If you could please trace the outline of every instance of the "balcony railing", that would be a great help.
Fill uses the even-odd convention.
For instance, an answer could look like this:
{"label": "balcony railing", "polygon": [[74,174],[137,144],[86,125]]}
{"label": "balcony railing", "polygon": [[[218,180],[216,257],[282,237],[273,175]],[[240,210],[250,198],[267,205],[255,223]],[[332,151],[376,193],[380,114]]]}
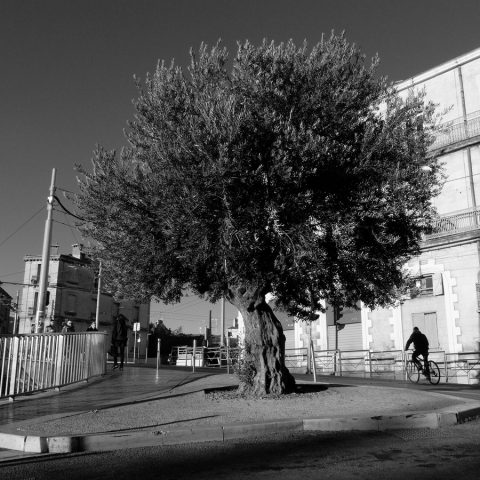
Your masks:
{"label": "balcony railing", "polygon": [[434,223],[432,233],[426,236],[426,240],[440,237],[457,233],[467,232],[476,230],[480,228],[480,208],[476,208],[462,213],[440,216]]}
{"label": "balcony railing", "polygon": [[437,134],[436,139],[430,148],[432,151],[440,148],[460,142],[480,135],[480,111],[476,111],[468,115],[466,121],[463,117],[458,118],[440,126],[440,130]]}

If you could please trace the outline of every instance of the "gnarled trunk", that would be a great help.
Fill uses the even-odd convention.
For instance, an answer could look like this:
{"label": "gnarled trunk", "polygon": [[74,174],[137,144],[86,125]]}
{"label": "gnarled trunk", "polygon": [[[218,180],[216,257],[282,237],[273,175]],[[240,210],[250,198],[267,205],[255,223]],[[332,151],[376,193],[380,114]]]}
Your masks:
{"label": "gnarled trunk", "polygon": [[244,320],[245,328],[245,363],[253,368],[253,380],[251,384],[241,380],[240,391],[254,395],[291,393],[295,388],[295,381],[285,364],[285,338],[282,326],[265,300],[265,295],[260,288],[250,289],[240,288],[233,291],[229,299],[241,312]]}

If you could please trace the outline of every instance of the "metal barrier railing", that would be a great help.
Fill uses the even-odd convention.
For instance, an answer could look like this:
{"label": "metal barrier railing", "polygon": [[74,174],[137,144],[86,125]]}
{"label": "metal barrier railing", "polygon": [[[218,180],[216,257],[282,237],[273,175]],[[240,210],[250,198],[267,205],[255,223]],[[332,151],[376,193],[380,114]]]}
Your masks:
{"label": "metal barrier railing", "polygon": [[180,346],[172,348],[170,363],[173,365],[195,367],[224,367],[235,364],[240,354],[240,349],[237,347],[220,346],[216,347],[199,347]]}
{"label": "metal barrier railing", "polygon": [[[401,350],[386,350],[382,351],[362,350],[315,350],[312,345],[310,348],[285,349],[285,364],[292,373],[313,373],[315,375],[361,376],[365,378],[387,378],[395,380],[406,379],[405,363],[411,356],[411,352],[405,352]],[[437,363],[441,371],[441,382],[448,382],[454,381],[463,383],[475,380],[480,381],[480,352],[448,353],[442,350],[431,350],[428,357]],[[242,352],[241,348],[215,347],[174,347],[171,354],[175,359],[174,365],[196,367],[229,367],[235,364]]]}
{"label": "metal barrier railing", "polygon": [[299,348],[297,349],[285,349],[285,364],[288,369],[293,373],[304,373],[308,368],[308,348]]}
{"label": "metal barrier railing", "polygon": [[367,372],[367,360],[368,350],[346,350],[348,351],[337,350],[337,361],[336,370],[340,375],[348,373],[348,374],[353,376],[358,375],[365,377]]}
{"label": "metal barrier railing", "polygon": [[368,351],[368,368],[370,377],[384,377],[396,379],[398,378],[405,379],[405,361],[404,352],[401,350],[394,350],[390,351]]}
{"label": "metal barrier railing", "polygon": [[458,383],[467,383],[469,384],[473,381],[480,382],[480,351],[470,351],[472,352],[450,353],[445,353],[445,365],[444,370],[447,381],[455,381]]}
{"label": "metal barrier railing", "polygon": [[468,115],[466,122],[463,117],[457,118],[440,126],[439,130],[436,135],[435,142],[431,145],[430,150],[434,150],[463,141],[476,136],[480,135],[480,112],[476,111]]}
{"label": "metal barrier railing", "polygon": [[426,239],[435,238],[456,233],[472,231],[480,228],[480,209],[476,208],[465,212],[449,215],[444,215],[436,219],[433,223],[432,228],[432,232],[426,235]]}
{"label": "metal barrier railing", "polygon": [[[401,350],[388,350],[382,351],[360,350],[314,350],[312,347],[312,360],[314,373],[324,375],[353,376],[359,376],[373,378],[377,377],[395,379],[406,379],[405,363],[410,357],[412,352],[405,352]],[[429,354],[429,359],[433,360],[438,364],[445,382],[449,381],[449,375],[447,368],[446,353],[443,351],[432,350]],[[478,360],[475,367],[480,371],[480,353],[477,352]]]}
{"label": "metal barrier railing", "polygon": [[106,334],[99,332],[84,332],[80,333],[54,333],[11,335],[0,335],[0,398],[16,396],[60,387],[74,383],[87,380],[92,377],[106,373]]}
{"label": "metal barrier railing", "polygon": [[336,358],[337,350],[323,350],[317,351],[312,348],[312,352],[313,366],[315,371],[321,374],[333,374],[336,369]]}

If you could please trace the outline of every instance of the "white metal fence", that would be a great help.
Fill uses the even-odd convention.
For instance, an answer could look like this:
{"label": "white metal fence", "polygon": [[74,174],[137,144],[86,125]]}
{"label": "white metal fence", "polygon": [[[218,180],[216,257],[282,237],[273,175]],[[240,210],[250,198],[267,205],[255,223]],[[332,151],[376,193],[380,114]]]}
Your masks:
{"label": "white metal fence", "polygon": [[[311,351],[311,365],[308,361],[308,352],[305,347],[301,365],[297,363],[297,368],[303,368],[305,373],[310,369],[315,368],[315,372],[322,375],[357,376],[368,378],[387,378],[395,380],[401,380],[406,378],[405,367],[405,362],[411,358],[411,352],[405,352],[401,350],[375,351],[365,350],[353,350],[347,351],[337,350]],[[460,383],[465,384],[480,383],[480,352],[449,353],[441,350],[430,350],[429,359],[435,361],[441,370],[441,382]]]}
{"label": "white metal fence", "polygon": [[226,367],[230,365],[234,365],[237,361],[240,351],[238,347],[217,346],[215,347],[197,347],[195,348],[187,346],[172,347],[170,361],[171,365],[184,366],[211,367]]}
{"label": "white metal fence", "polygon": [[[382,378],[396,380],[406,380],[405,364],[407,360],[411,358],[411,353],[398,350],[373,351],[369,350],[318,350],[305,348],[285,349],[285,364],[292,373],[314,373],[320,375],[333,375],[351,377],[359,376],[365,378]],[[429,359],[435,361],[441,370],[441,382],[469,384],[480,382],[480,351],[471,352],[453,353],[437,350],[430,350]],[[172,351],[171,364],[180,366],[197,367],[227,367],[235,365],[241,352],[240,348],[214,347],[197,347],[194,351],[193,347],[174,347]]]}
{"label": "white metal fence", "polygon": [[99,332],[83,332],[81,333],[62,333],[7,335],[0,336],[0,398],[8,397],[12,398],[19,395],[55,388],[78,382],[87,380],[92,377],[106,373],[106,334]]}

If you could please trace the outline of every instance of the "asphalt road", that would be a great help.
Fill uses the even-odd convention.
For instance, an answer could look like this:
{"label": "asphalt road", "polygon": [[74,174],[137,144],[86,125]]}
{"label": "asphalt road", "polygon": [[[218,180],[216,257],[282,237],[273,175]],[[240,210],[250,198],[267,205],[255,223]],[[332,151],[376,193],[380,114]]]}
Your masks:
{"label": "asphalt road", "polygon": [[203,443],[179,446],[136,448],[114,452],[91,454],[74,454],[27,460],[13,465],[0,464],[0,477],[11,480],[25,480],[128,479],[197,480],[239,480],[260,478],[264,480],[303,479],[396,479],[449,480],[460,477],[464,480],[477,480],[480,466],[480,420],[441,429],[403,430],[386,433],[362,433],[358,432],[294,434],[222,443]]}

